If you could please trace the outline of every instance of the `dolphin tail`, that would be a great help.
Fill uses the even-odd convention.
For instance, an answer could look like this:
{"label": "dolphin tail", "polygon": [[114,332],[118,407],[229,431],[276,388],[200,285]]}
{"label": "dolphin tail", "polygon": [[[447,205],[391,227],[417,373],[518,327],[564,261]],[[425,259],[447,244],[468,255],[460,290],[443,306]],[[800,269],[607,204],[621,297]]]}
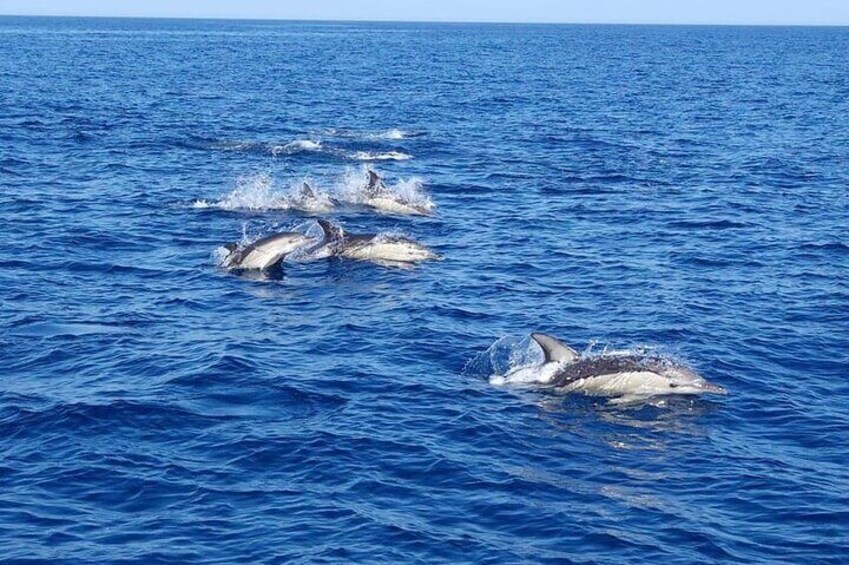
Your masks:
{"label": "dolphin tail", "polygon": [[574,349],[552,337],[541,333],[532,333],[531,337],[542,349],[545,355],[545,363],[554,362],[570,362],[580,357],[580,356]]}

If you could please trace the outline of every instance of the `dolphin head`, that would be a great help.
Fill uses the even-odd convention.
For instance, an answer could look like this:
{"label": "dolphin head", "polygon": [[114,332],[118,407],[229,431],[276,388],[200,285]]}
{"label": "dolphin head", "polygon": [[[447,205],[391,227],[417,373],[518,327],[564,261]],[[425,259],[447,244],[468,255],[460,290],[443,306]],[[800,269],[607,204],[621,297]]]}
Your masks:
{"label": "dolphin head", "polygon": [[682,365],[675,364],[671,364],[662,368],[658,373],[665,379],[669,394],[685,394],[696,395],[709,393],[718,394],[727,394],[727,390],[720,386],[709,382],[692,370]]}
{"label": "dolphin head", "polygon": [[239,247],[237,243],[227,243],[222,246],[223,251],[221,251],[219,256],[220,260],[220,264],[225,267],[229,267],[236,261],[239,254]]}

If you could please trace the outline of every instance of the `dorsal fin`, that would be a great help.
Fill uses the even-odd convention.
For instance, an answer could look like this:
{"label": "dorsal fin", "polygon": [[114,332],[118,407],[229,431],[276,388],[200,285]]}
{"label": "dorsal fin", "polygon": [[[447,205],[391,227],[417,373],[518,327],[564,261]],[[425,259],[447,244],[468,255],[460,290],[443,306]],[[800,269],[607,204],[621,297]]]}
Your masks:
{"label": "dorsal fin", "polygon": [[542,349],[545,355],[545,362],[566,362],[573,361],[581,356],[575,350],[552,337],[541,333],[532,333],[531,337]]}
{"label": "dorsal fin", "polygon": [[315,193],[313,189],[308,182],[303,182],[300,192],[300,196],[303,198],[308,198],[310,199],[315,198]]}
{"label": "dorsal fin", "polygon": [[383,183],[381,178],[376,172],[372,170],[368,170],[368,184],[366,188],[366,194],[370,197],[374,197],[380,192],[383,187]]}
{"label": "dorsal fin", "polygon": [[341,227],[339,227],[324,219],[318,219],[317,222],[323,231],[327,240],[332,240],[330,241],[341,239],[344,237],[344,233]]}

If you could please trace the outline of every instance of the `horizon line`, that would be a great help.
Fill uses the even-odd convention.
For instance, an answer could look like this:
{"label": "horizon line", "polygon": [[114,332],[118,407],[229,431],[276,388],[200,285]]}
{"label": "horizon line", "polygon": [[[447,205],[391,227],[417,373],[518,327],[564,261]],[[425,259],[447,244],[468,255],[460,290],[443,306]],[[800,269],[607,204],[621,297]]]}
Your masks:
{"label": "horizon line", "polygon": [[849,23],[776,23],[754,22],[667,22],[635,21],[538,21],[488,20],[420,20],[386,19],[314,19],[253,16],[178,16],[156,15],[126,15],[46,14],[0,13],[0,18],[44,18],[154,20],[214,21],[253,22],[332,23],[428,24],[489,25],[538,25],[639,26],[743,27],[849,27]]}

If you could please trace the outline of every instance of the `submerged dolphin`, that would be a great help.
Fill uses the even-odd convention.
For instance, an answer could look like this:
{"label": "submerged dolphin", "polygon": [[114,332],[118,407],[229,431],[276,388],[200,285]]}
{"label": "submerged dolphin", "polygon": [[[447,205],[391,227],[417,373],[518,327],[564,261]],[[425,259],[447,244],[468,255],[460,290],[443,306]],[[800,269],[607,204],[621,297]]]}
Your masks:
{"label": "submerged dolphin", "polygon": [[364,191],[364,197],[363,204],[378,211],[390,214],[401,215],[431,215],[433,207],[432,202],[422,202],[420,203],[412,202],[398,195],[393,193],[388,189],[380,176],[374,170],[368,170],[368,181]]}
{"label": "submerged dolphin", "polygon": [[441,258],[425,246],[411,239],[401,236],[393,236],[382,234],[365,234],[361,235],[347,234],[341,228],[330,223],[325,220],[317,220],[324,231],[328,246],[332,249],[332,254],[339,257],[357,260],[365,260],[389,265],[407,263],[416,263],[427,260]]}
{"label": "submerged dolphin", "polygon": [[502,376],[491,378],[493,384],[536,382],[553,388],[560,392],[583,392],[588,395],[618,397],[614,402],[620,403],[660,395],[695,395],[708,393],[727,394],[725,389],[707,381],[690,369],[676,362],[658,357],[631,355],[603,355],[583,358],[572,348],[545,334],[535,333],[530,336],[543,350],[545,360],[541,367],[522,368]]}
{"label": "submerged dolphin", "polygon": [[229,270],[266,270],[276,266],[289,254],[308,245],[319,242],[316,238],[311,237],[295,232],[282,232],[262,238],[241,249],[234,242],[224,246],[228,253],[222,261],[222,266]]}

